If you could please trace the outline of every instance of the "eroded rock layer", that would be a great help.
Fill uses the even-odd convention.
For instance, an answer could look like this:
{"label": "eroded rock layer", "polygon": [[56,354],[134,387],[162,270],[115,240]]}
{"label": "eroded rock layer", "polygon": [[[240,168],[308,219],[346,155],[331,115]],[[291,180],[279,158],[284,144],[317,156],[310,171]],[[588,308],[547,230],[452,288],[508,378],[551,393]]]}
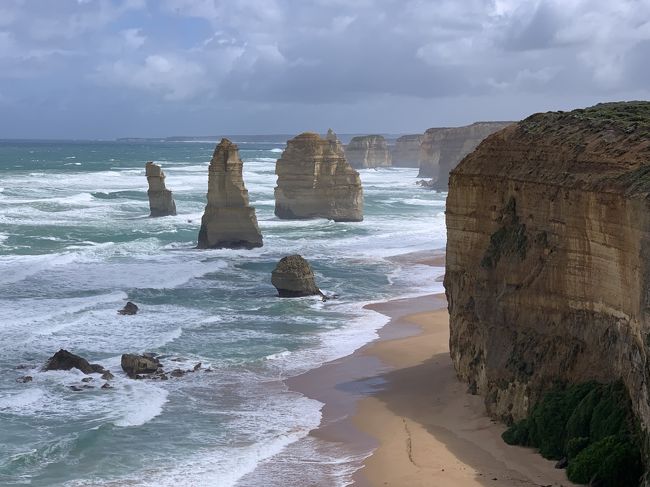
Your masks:
{"label": "eroded rock layer", "polygon": [[648,401],[650,333],[650,102],[601,104],[584,110],[537,114],[488,137],[451,172],[446,212],[448,236],[445,286],[450,314],[451,354],[458,376],[469,384],[471,390],[484,396],[488,412],[506,421],[521,419],[554,383],[581,383],[593,380],[605,383],[622,380],[631,396],[633,408],[645,432],[650,422],[650,406]]}
{"label": "eroded rock layer", "polygon": [[341,143],[332,132],[325,140],[317,134],[306,132],[288,141],[286,149],[276,163],[277,185],[275,189],[275,213],[279,218],[292,219],[326,218],[336,221],[363,221],[363,191],[358,172],[347,163]]}
{"label": "eroded rock layer", "polygon": [[242,174],[243,163],[239,156],[237,145],[224,138],[217,146],[212,157],[209,168],[207,203],[203,217],[198,239],[198,248],[248,248],[261,247],[263,243],[254,208],[249,205],[248,192],[245,187]]}
{"label": "eroded rock layer", "polygon": [[345,148],[345,156],[350,165],[355,168],[387,167],[391,165],[391,157],[387,142],[382,135],[369,135],[367,136],[357,136],[352,138],[350,142]]}
{"label": "eroded rock layer", "polygon": [[147,162],[145,168],[148,185],[148,195],[150,207],[150,216],[153,217],[176,215],[176,206],[171,191],[166,188],[165,183],[165,175],[160,166],[151,162]]}
{"label": "eroded rock layer", "polygon": [[467,126],[447,128],[431,128],[425,132],[421,145],[419,172],[418,177],[433,178],[437,190],[447,190],[449,173],[464,157],[475,149],[481,141],[491,134],[509,125],[512,122],[477,122]]}
{"label": "eroded rock layer", "polygon": [[419,167],[421,144],[424,136],[420,134],[414,135],[405,135],[397,138],[391,152],[391,156],[392,166],[397,167]]}

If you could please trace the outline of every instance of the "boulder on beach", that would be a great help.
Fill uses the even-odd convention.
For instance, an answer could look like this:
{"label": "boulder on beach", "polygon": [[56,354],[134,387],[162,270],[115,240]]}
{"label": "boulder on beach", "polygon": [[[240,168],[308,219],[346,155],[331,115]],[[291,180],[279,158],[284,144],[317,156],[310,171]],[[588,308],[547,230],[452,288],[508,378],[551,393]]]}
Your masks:
{"label": "boulder on beach", "polygon": [[271,282],[276,288],[280,297],[298,297],[316,295],[324,296],[317,286],[315,282],[315,277],[312,269],[307,260],[298,254],[283,257],[279,262],[273,271]]}
{"label": "boulder on beach", "polygon": [[121,315],[135,315],[139,311],[139,307],[137,305],[130,301],[128,301],[124,307],[120,310],[117,312]]}
{"label": "boulder on beach", "polygon": [[94,373],[98,373],[102,374],[107,372],[100,364],[90,364],[87,360],[64,349],[61,349],[49,359],[43,367],[43,371],[58,370],[69,370],[75,368],[86,374]]}
{"label": "boulder on beach", "polygon": [[148,354],[139,355],[135,354],[123,354],[121,357],[121,367],[128,376],[132,378],[137,378],[138,375],[145,374],[152,374],[158,371],[161,366],[160,360]]}

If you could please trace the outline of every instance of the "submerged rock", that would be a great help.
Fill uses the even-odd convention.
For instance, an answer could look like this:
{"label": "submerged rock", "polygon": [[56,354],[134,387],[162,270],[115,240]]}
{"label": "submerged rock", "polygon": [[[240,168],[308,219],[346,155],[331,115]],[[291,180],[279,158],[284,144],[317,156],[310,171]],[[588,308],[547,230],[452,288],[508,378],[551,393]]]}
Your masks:
{"label": "submerged rock", "polygon": [[160,166],[151,162],[147,162],[145,168],[148,185],[148,194],[150,209],[150,216],[153,217],[176,215],[176,206],[171,191],[166,188],[165,183],[165,175]]}
{"label": "submerged rock", "polygon": [[150,374],[156,373],[161,366],[159,360],[150,356],[131,354],[123,354],[121,357],[121,367],[128,376],[132,378],[138,378],[139,375]]}
{"label": "submerged rock", "polygon": [[421,145],[419,177],[430,178],[434,181],[436,189],[447,191],[449,172],[466,156],[470,153],[488,136],[510,125],[513,122],[477,122],[467,126],[448,128],[431,128],[425,132]]}
{"label": "submerged rock", "polygon": [[296,219],[325,218],[337,221],[363,221],[363,192],[358,172],[347,163],[341,144],[334,133],[330,131],[325,139],[314,133],[303,133],[288,141],[286,149],[276,163],[277,185],[275,189],[275,215],[282,219]]}
{"label": "submerged rock", "polygon": [[132,302],[128,301],[124,307],[120,310],[117,312],[121,315],[135,315],[139,311],[139,307],[135,304]]}
{"label": "submerged rock", "polygon": [[384,137],[380,135],[368,135],[366,136],[357,136],[352,138],[350,142],[345,148],[345,156],[350,165],[355,168],[363,168],[386,167],[391,166],[391,155],[386,141]]}
{"label": "submerged rock", "polygon": [[397,138],[391,152],[392,167],[410,167],[419,168],[421,144],[423,138],[423,134],[415,134],[413,135],[405,135]]}
{"label": "submerged rock", "polygon": [[43,368],[44,371],[57,370],[69,370],[75,368],[86,374],[97,373],[105,373],[106,371],[100,364],[90,364],[87,360],[64,349],[60,349],[47,361]]}
{"label": "submerged rock", "polygon": [[249,205],[248,192],[245,187],[242,174],[243,163],[239,156],[238,147],[227,139],[223,138],[216,148],[210,163],[208,181],[207,205],[203,217],[198,239],[198,248],[249,248],[261,247],[263,243],[254,208]]}
{"label": "submerged rock", "polygon": [[317,286],[315,282],[315,277],[312,269],[307,260],[299,255],[290,255],[281,259],[272,273],[272,283],[276,288],[280,297],[298,297],[314,295],[319,295],[323,296],[323,294]]}
{"label": "submerged rock", "polygon": [[34,377],[27,375],[25,376],[24,376],[16,378],[16,382],[21,383],[25,383],[32,382]]}

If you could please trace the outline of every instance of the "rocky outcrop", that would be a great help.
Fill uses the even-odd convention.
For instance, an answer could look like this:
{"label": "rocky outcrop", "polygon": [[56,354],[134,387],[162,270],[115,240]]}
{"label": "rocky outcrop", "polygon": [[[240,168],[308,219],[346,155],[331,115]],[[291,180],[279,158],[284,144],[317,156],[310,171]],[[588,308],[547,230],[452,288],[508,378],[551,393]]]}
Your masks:
{"label": "rocky outcrop", "polygon": [[224,138],[217,146],[212,157],[209,168],[207,203],[203,217],[198,239],[198,248],[248,248],[261,247],[263,243],[254,208],[249,205],[248,192],[245,187],[242,174],[243,163],[239,156],[237,145]]}
{"label": "rocky outcrop", "polygon": [[419,178],[432,178],[438,190],[447,191],[449,173],[462,159],[476,148],[482,140],[491,134],[498,131],[511,124],[513,122],[477,122],[467,126],[450,128],[431,128],[425,132],[421,145]]}
{"label": "rocky outcrop", "polygon": [[150,209],[150,216],[153,217],[176,215],[176,206],[171,191],[166,188],[165,183],[165,175],[160,166],[151,162],[147,162],[145,167],[148,184],[148,194]]}
{"label": "rocky outcrop", "polygon": [[69,370],[75,368],[86,374],[97,373],[103,374],[107,372],[100,364],[90,364],[87,360],[64,349],[61,349],[51,357],[50,357],[43,367],[43,371],[60,370]]}
{"label": "rocky outcrop", "polygon": [[421,144],[424,137],[421,133],[414,135],[405,135],[397,138],[391,152],[392,167],[412,167],[417,168],[420,164],[420,158]]}
{"label": "rocky outcrop", "polygon": [[315,282],[315,277],[312,269],[307,260],[299,255],[290,255],[281,259],[272,273],[272,283],[276,288],[280,297],[298,297],[316,295],[323,295]]}
{"label": "rocky outcrop", "polygon": [[387,142],[382,135],[369,135],[365,136],[357,136],[352,138],[350,142],[345,148],[345,156],[350,165],[355,168],[363,168],[386,167],[391,166],[391,157]]}
{"label": "rocky outcrop", "polygon": [[[622,380],[631,398],[633,409],[645,433],[650,425],[650,181],[650,102],[603,103],[587,109],[537,114],[488,137],[451,172],[446,211],[448,239],[444,282],[450,315],[450,352],[459,378],[468,383],[470,390],[484,396],[489,413],[507,421],[522,419],[554,384],[576,384],[592,381],[607,383]],[[646,466],[649,448],[645,441]]]}
{"label": "rocky outcrop", "polygon": [[123,354],[121,357],[121,366],[124,372],[131,378],[139,378],[139,376],[146,374],[152,374],[157,372],[161,366],[160,361],[154,356],[150,354],[137,355],[135,354]]}
{"label": "rocky outcrop", "polygon": [[139,307],[134,303],[130,301],[128,301],[122,309],[118,310],[118,314],[123,315],[135,315],[139,311]]}
{"label": "rocky outcrop", "polygon": [[283,219],[327,218],[336,221],[363,221],[363,191],[358,172],[347,163],[343,150],[342,145],[332,132],[325,140],[317,134],[306,132],[288,141],[286,148],[276,163],[277,185],[275,189],[275,215]]}

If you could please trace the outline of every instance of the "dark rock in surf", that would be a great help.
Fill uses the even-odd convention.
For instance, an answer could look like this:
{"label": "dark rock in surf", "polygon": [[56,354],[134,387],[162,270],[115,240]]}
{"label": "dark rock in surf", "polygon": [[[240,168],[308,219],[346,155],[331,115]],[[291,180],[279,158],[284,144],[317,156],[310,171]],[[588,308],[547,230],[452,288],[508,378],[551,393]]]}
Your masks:
{"label": "dark rock in surf", "polygon": [[130,301],[128,301],[124,307],[120,310],[117,312],[121,315],[135,315],[139,311],[139,307],[137,305]]}
{"label": "dark rock in surf", "polygon": [[132,354],[123,354],[121,358],[121,367],[128,376],[132,378],[140,378],[137,376],[144,374],[152,374],[157,372],[161,365],[158,359],[149,356]]}
{"label": "dark rock in surf", "polygon": [[34,377],[30,376],[26,375],[28,376],[24,376],[16,378],[16,382],[21,383],[25,383],[32,382],[33,378]]}
{"label": "dark rock in surf", "polygon": [[44,371],[57,370],[69,370],[75,368],[86,374],[97,373],[105,373],[106,371],[100,364],[90,364],[87,360],[64,349],[59,349],[46,363],[43,368]]}
{"label": "dark rock in surf", "polygon": [[276,288],[280,297],[298,297],[316,295],[324,296],[317,286],[315,282],[314,274],[307,260],[298,254],[284,257],[280,260],[273,272],[271,282]]}

